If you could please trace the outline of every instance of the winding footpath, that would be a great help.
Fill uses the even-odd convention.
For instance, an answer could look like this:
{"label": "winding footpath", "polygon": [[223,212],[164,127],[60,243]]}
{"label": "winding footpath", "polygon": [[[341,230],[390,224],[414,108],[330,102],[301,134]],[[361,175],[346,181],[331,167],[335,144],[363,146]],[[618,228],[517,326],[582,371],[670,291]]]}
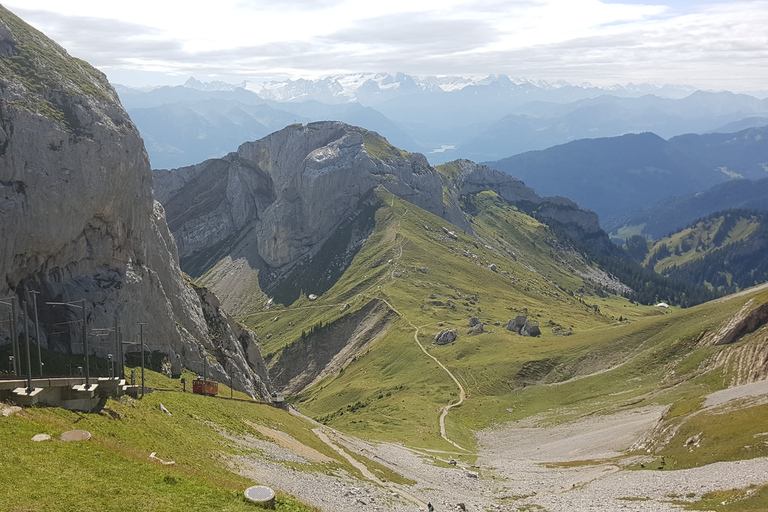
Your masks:
{"label": "winding footpath", "polygon": [[462,405],[466,397],[465,390],[460,382],[446,366],[435,357],[427,351],[425,347],[421,343],[418,337],[420,328],[425,326],[418,327],[410,322],[409,323],[415,330],[414,339],[424,354],[425,354],[437,363],[448,375],[455,383],[459,389],[459,400],[452,404],[445,406],[443,409],[439,420],[440,426],[441,437],[455,447],[464,451],[468,451],[449,438],[446,433],[445,419],[450,409]]}

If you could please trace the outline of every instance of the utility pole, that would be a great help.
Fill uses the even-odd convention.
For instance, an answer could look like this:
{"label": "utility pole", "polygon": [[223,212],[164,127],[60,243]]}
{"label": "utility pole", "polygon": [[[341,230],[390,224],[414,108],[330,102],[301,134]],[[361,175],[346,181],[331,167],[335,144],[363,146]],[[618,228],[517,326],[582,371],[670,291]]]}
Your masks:
{"label": "utility pole", "polygon": [[119,333],[119,327],[118,323],[117,314],[115,314],[114,334],[115,338],[115,354],[116,362],[118,369],[116,376],[120,381],[122,375],[121,354],[122,350],[121,349]]}
{"label": "utility pole", "polygon": [[11,302],[12,316],[11,323],[12,341],[14,356],[14,372],[16,376],[20,376],[21,372],[20,367],[20,351],[18,343],[18,336],[16,330],[16,310],[15,303],[16,297],[11,297]]}
{"label": "utility pole", "polygon": [[86,379],[85,388],[86,390],[90,389],[89,368],[89,350],[87,334],[86,315],[86,307],[85,309],[86,299],[82,299],[76,302],[82,302],[79,306],[73,302],[47,302],[48,305],[56,305],[67,306],[76,308],[78,307],[82,308],[82,343],[84,348],[85,360],[85,381]]}
{"label": "utility pole", "polygon": [[16,375],[16,354],[15,345],[13,341],[14,333],[15,329],[13,327],[13,316],[11,312],[9,312],[9,328],[11,335],[12,354],[9,358],[11,363],[9,366],[9,371]]}
{"label": "utility pole", "polygon": [[41,342],[39,324],[38,310],[37,305],[36,298],[39,291],[34,291],[32,292],[35,316],[35,323],[37,346],[38,358],[40,375],[41,377],[44,375],[43,368],[43,364],[41,354]]}
{"label": "utility pole", "polygon": [[140,322],[140,332],[141,354],[141,376],[142,384],[141,393],[143,398],[145,394],[145,362],[144,343],[143,328],[146,322]]}
{"label": "utility pole", "polygon": [[204,368],[203,377],[203,396],[206,396],[207,386],[207,356],[205,353],[204,348],[202,353],[203,363],[203,370]]}
{"label": "utility pole", "polygon": [[118,371],[115,375],[119,381],[121,373],[120,366],[120,347],[117,316],[116,314],[115,316],[114,334],[115,340],[115,354],[116,362],[118,366]]}
{"label": "utility pole", "polygon": [[30,347],[29,335],[28,330],[27,307],[27,302],[23,300],[22,305],[22,313],[24,325],[25,339],[26,344],[27,374],[27,393],[31,394],[34,389],[31,382],[32,376],[31,362]]}
{"label": "utility pole", "polygon": [[85,305],[86,299],[82,299],[82,333],[83,343],[85,355],[85,376],[86,382],[85,389],[90,389],[89,370],[89,350],[87,337],[86,324],[86,312]]}

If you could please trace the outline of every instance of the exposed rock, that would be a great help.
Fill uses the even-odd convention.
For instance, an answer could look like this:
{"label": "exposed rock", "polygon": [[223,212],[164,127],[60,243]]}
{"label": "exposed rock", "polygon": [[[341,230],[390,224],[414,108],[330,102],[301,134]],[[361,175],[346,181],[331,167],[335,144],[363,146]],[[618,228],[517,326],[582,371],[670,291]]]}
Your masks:
{"label": "exposed rock", "polygon": [[453,342],[457,339],[458,333],[458,329],[442,329],[434,338],[435,343],[439,345],[443,345],[448,344]]}
{"label": "exposed rock", "polygon": [[[600,228],[598,216],[592,211],[580,209],[577,204],[569,199],[559,196],[547,197],[539,195],[520,180],[510,175],[467,160],[458,160],[447,165],[453,165],[459,172],[451,179],[444,177],[444,183],[448,190],[446,197],[450,204],[458,205],[461,196],[488,190],[492,190],[509,203],[515,205],[545,223],[554,223],[562,227],[569,236],[599,249],[607,246],[611,243],[606,233]],[[471,227],[464,216],[455,216],[455,209],[446,209],[443,217],[471,234]]]}
{"label": "exposed rock", "polygon": [[[117,95],[102,73],[80,60],[71,58],[66,51],[0,6],[0,135],[0,297],[15,296],[23,300],[25,287],[38,291],[42,347],[80,354],[81,311],[65,306],[45,306],[46,301],[71,302],[85,299],[88,328],[107,328],[119,323],[125,340],[138,338],[140,322],[144,323],[145,341],[150,350],[164,353],[173,367],[202,371],[201,352],[214,347],[200,300],[179,269],[176,245],[166,223],[164,209],[154,200],[149,162],[139,133],[120,104]],[[243,348],[232,338],[220,342],[243,358]],[[227,374],[218,360],[208,371],[218,379]],[[52,324],[68,322],[65,333],[51,337]],[[253,394],[256,382],[241,382],[240,389]],[[91,347],[97,355],[104,356],[113,348]]]}
{"label": "exposed rock", "polygon": [[471,317],[468,323],[469,328],[470,327],[474,327],[480,325],[482,326],[483,325],[481,321],[476,317]]}
{"label": "exposed rock", "polygon": [[717,331],[704,337],[704,344],[723,345],[733,343],[746,334],[753,332],[758,328],[768,322],[768,303],[755,307],[754,304],[754,299],[750,299],[734,317],[723,323]]}
{"label": "exposed rock", "polygon": [[485,332],[484,327],[485,326],[481,323],[469,329],[466,333],[471,335],[475,334],[480,334]]}
{"label": "exposed rock", "polygon": [[498,268],[496,264],[491,264],[487,267],[494,272],[498,272]]}
{"label": "exposed rock", "polygon": [[308,299],[310,301],[316,301],[318,297],[314,294],[309,294]]}
{"label": "exposed rock", "polygon": [[383,301],[372,300],[363,307],[343,316],[319,329],[305,335],[295,343],[288,345],[281,351],[277,360],[270,363],[274,378],[274,385],[288,394],[294,394],[344,368],[362,351],[385,335],[390,326],[395,314]]}
{"label": "exposed rock", "polygon": [[[245,143],[234,153],[193,166],[167,171],[157,171],[159,193],[168,211],[171,229],[177,240],[184,269],[191,275],[200,275],[227,254],[246,263],[236,271],[245,274],[258,271],[261,289],[268,291],[279,284],[297,263],[314,255],[342,224],[360,216],[375,187],[383,186],[394,194],[420,207],[439,215],[443,213],[442,184],[439,176],[423,155],[400,152],[377,134],[341,123],[331,121],[289,126],[258,141]],[[208,253],[215,245],[220,252]]]}
{"label": "exposed rock", "polygon": [[455,232],[448,229],[449,228],[443,227],[442,228],[443,232],[450,238],[454,240],[458,240],[458,238]]}
{"label": "exposed rock", "polygon": [[22,408],[18,406],[7,404],[0,402],[0,416],[7,417],[15,414],[22,411]]}
{"label": "exposed rock", "polygon": [[51,436],[48,434],[37,434],[30,439],[34,442],[41,442],[51,440]]}
{"label": "exposed rock", "polygon": [[523,336],[539,336],[541,333],[538,323],[529,321],[526,315],[517,315],[514,319],[510,319],[507,324],[507,330],[515,332]]}

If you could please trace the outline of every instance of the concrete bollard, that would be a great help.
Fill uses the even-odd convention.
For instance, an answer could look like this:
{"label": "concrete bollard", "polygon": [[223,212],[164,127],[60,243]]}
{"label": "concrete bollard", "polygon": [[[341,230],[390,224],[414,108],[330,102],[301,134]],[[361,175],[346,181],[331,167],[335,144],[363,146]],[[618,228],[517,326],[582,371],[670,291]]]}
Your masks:
{"label": "concrete bollard", "polygon": [[262,507],[262,508],[274,510],[275,506],[274,507],[275,493],[271,488],[264,486],[252,486],[245,490],[245,497],[252,502]]}

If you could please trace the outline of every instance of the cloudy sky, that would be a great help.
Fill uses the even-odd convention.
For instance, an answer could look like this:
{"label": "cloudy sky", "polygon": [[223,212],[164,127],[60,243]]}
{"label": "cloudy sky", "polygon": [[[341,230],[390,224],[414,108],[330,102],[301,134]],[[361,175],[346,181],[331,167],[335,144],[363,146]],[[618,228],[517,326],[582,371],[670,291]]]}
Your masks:
{"label": "cloudy sky", "polygon": [[9,0],[2,4],[64,46],[73,55],[88,61],[106,73],[112,82],[128,85],[180,84],[190,76],[203,80],[219,79],[234,83],[247,79],[314,78],[336,74],[362,72],[403,72],[415,75],[474,75],[503,74],[516,77],[608,85],[644,82],[685,84],[713,90],[755,91],[768,89],[768,0],[723,1],[711,0],[388,0],[381,2],[350,0],[219,0],[212,2],[165,0]]}

